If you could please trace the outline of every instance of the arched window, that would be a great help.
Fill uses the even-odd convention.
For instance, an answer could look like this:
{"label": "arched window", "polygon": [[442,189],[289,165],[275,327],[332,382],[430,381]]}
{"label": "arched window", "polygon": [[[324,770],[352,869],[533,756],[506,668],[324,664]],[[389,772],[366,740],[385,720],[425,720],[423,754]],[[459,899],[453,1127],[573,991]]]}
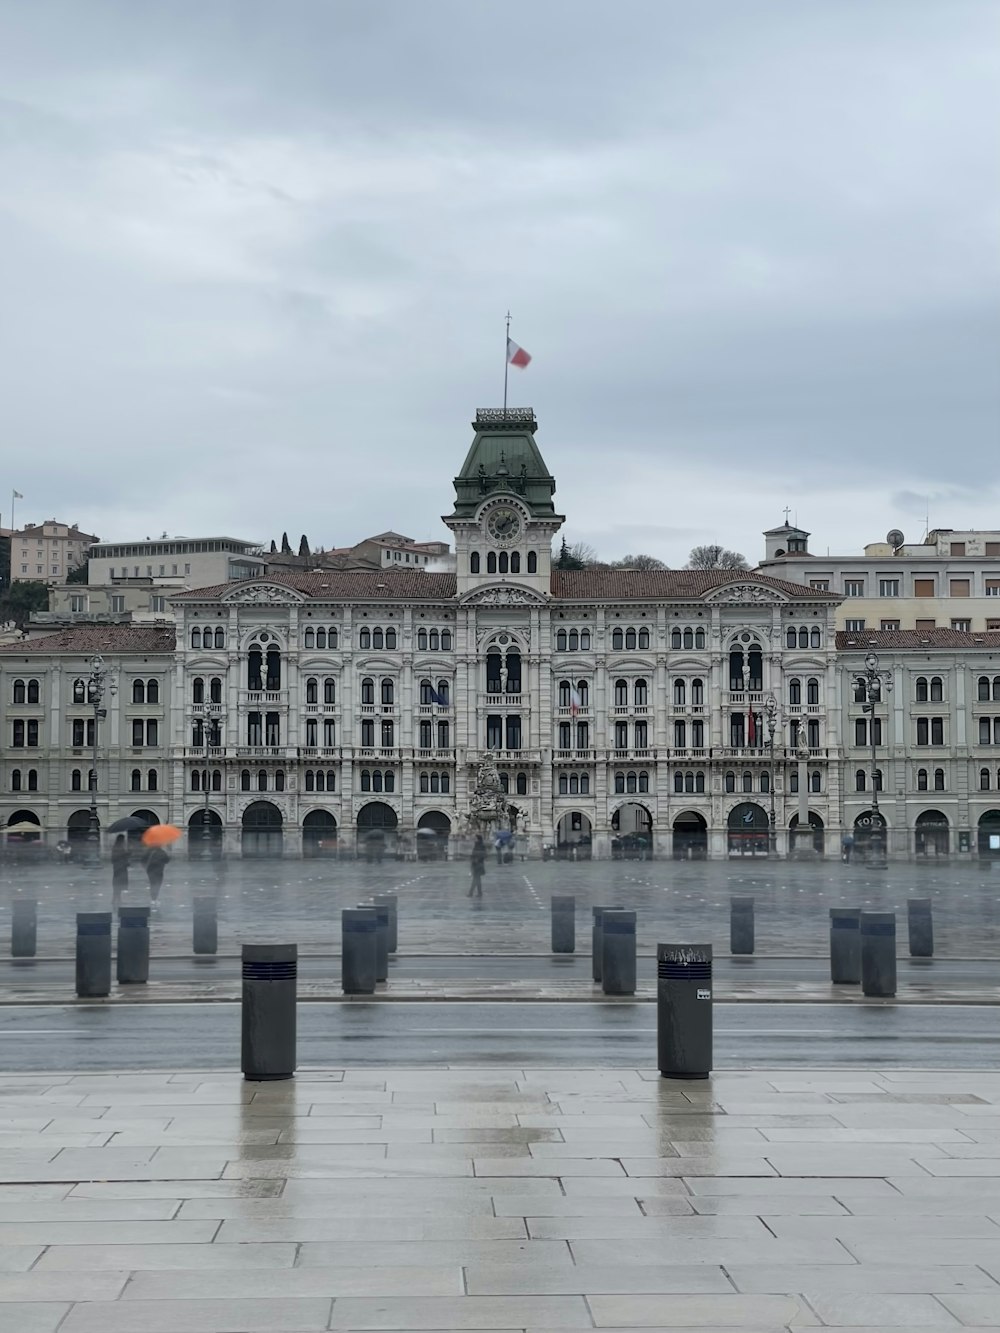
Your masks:
{"label": "arched window", "polygon": [[694,776],[693,772],[689,772],[684,775],[684,792],[693,794],[694,790]]}
{"label": "arched window", "polygon": [[[222,788],[222,771],[218,769],[212,770],[212,790],[215,792],[221,792]],[[150,777],[155,780],[155,771],[150,770]],[[156,784],[154,780],[149,789],[154,791]]]}
{"label": "arched window", "polygon": [[639,649],[648,649],[650,644],[649,628],[642,627],[638,633],[638,645]]}
{"label": "arched window", "polygon": [[752,773],[748,771],[745,771],[742,776],[742,789],[745,794],[753,791],[753,780]]}
{"label": "arched window", "polygon": [[807,681],[807,704],[812,705],[819,705],[819,682],[817,678],[809,678]]}
{"label": "arched window", "polygon": [[612,633],[612,650],[617,651],[624,649],[624,635],[621,628],[615,628]]}
{"label": "arched window", "polygon": [[928,699],[928,682],[926,677],[917,677],[915,684],[915,700],[918,702],[926,702]]}
{"label": "arched window", "polygon": [[311,677],[306,679],[306,704],[318,704],[318,679]]}
{"label": "arched window", "polygon": [[558,781],[558,795],[564,795],[568,794],[568,776],[564,773],[560,773]]}
{"label": "arched window", "polygon": [[706,645],[706,636],[704,628],[698,628],[695,635],[695,648],[704,649]]}
{"label": "arched window", "polygon": [[133,704],[145,704],[145,681],[136,678],[133,682],[132,693],[132,700]]}
{"label": "arched window", "polygon": [[579,650],[580,642],[579,632],[573,628],[569,633],[568,644],[568,651],[575,652]]}
{"label": "arched window", "polygon": [[942,678],[938,677],[932,677],[930,683],[930,699],[935,702],[942,701],[943,697],[943,685]]}
{"label": "arched window", "polygon": [[625,775],[623,771],[616,771],[614,778],[614,790],[616,794],[624,794],[625,790]]}
{"label": "arched window", "polygon": [[873,784],[874,790],[881,792],[883,789],[883,777],[881,769],[875,769],[873,777]]}
{"label": "arched window", "polygon": [[440,791],[440,776],[436,771],[430,775],[430,786],[432,794],[438,794]]}
{"label": "arched window", "polygon": [[305,775],[305,790],[312,793],[315,789],[315,775],[313,770],[306,770]]}
{"label": "arched window", "polygon": [[686,682],[682,679],[676,679],[673,685],[673,698],[675,707],[681,707],[685,706],[686,698]]}
{"label": "arched window", "polygon": [[15,768],[11,774],[11,790],[19,793],[22,789],[22,774],[20,768]]}
{"label": "arched window", "polygon": [[200,627],[194,627],[191,631],[191,638],[190,640],[192,649],[197,649],[201,647],[201,638]]}
{"label": "arched window", "polygon": [[591,635],[589,630],[585,629],[580,631],[580,651],[589,651],[591,647]]}
{"label": "arched window", "polygon": [[515,551],[510,554],[510,572],[513,574],[519,574],[521,571],[521,558],[519,553]]}
{"label": "arched window", "polygon": [[240,787],[242,791],[251,791],[251,775],[249,770],[242,770],[240,777]]}
{"label": "arched window", "polygon": [[799,630],[798,639],[798,644],[800,648],[807,648],[809,645],[809,632],[807,628],[804,627]]}
{"label": "arched window", "polygon": [[384,779],[384,790],[389,793],[394,792],[395,776],[394,772],[390,770],[385,772]]}
{"label": "arched window", "polygon": [[626,629],[625,638],[625,646],[626,650],[635,650],[636,646],[636,632],[633,628]]}
{"label": "arched window", "polygon": [[646,793],[649,789],[649,776],[647,771],[640,771],[638,778],[638,789],[640,793]]}
{"label": "arched window", "polygon": [[566,629],[559,629],[556,635],[556,651],[563,652],[567,651],[567,645],[568,641]]}
{"label": "arched window", "polygon": [[537,555],[535,551],[529,551],[527,558],[527,570],[528,574],[533,574],[537,573]]}
{"label": "arched window", "polygon": [[36,769],[29,769],[27,772],[27,791],[32,792],[37,791],[38,787],[38,774]]}
{"label": "arched window", "polygon": [[419,685],[419,703],[424,706],[430,706],[433,702],[431,681],[426,678],[420,680]]}
{"label": "arched window", "polygon": [[210,681],[210,698],[212,703],[220,703],[222,700],[222,679],[214,676]]}
{"label": "arched window", "polygon": [[685,628],[683,632],[683,647],[686,649],[692,649],[694,646],[694,635],[691,628]]}
{"label": "arched window", "polygon": [[786,633],[786,648],[794,649],[797,645],[797,634],[794,627],[789,627]]}
{"label": "arched window", "polygon": [[146,700],[147,704],[159,704],[159,683],[155,678],[147,680],[146,687]]}
{"label": "arched window", "polygon": [[680,628],[674,628],[671,633],[671,649],[681,649],[682,645],[682,638]]}
{"label": "arched window", "polygon": [[225,647],[226,640],[225,631],[222,627],[217,627],[214,632],[214,645],[216,649],[221,649]]}
{"label": "arched window", "polygon": [[979,784],[980,790],[990,790],[991,783],[990,780],[990,770],[987,768],[981,768],[979,772]]}
{"label": "arched window", "polygon": [[626,707],[628,703],[628,681],[622,678],[615,680],[614,693],[615,707]]}
{"label": "arched window", "polygon": [[736,782],[735,773],[731,771],[726,771],[724,778],[724,788],[726,793],[733,793],[736,789]]}
{"label": "arched window", "polygon": [[799,789],[799,778],[797,769],[792,769],[789,775],[789,791],[792,793],[798,793]]}
{"label": "arched window", "polygon": [[440,637],[437,629],[431,629],[429,633],[429,647],[430,651],[439,651],[440,642],[439,644]]}
{"label": "arched window", "polygon": [[497,560],[495,552],[489,552],[487,555],[487,573],[494,574],[497,572]]}
{"label": "arched window", "polygon": [[945,771],[941,768],[934,769],[934,791],[945,791]]}
{"label": "arched window", "polygon": [[691,683],[691,702],[693,706],[703,706],[704,702],[704,686],[701,678],[694,678]]}
{"label": "arched window", "polygon": [[13,684],[13,690],[12,701],[16,704],[23,704],[25,701],[25,683],[23,679],[16,679]]}
{"label": "arched window", "polygon": [[361,684],[361,701],[362,705],[374,705],[374,678],[367,677],[362,679]]}
{"label": "arched window", "polygon": [[767,794],[770,790],[770,774],[765,770],[760,773],[760,781],[759,788],[761,792]]}
{"label": "arched window", "polygon": [[[201,781],[201,772],[197,769],[192,769],[190,783],[192,793],[200,791]],[[135,774],[137,774],[139,770],[135,770]]]}
{"label": "arched window", "polygon": [[86,686],[84,680],[79,678],[73,681],[72,693],[73,703],[82,703],[86,702]]}
{"label": "arched window", "polygon": [[921,768],[917,772],[917,790],[924,791],[928,790],[928,770]]}
{"label": "arched window", "polygon": [[419,651],[426,651],[428,648],[428,634],[426,628],[419,628],[417,634],[417,647]]}
{"label": "arched window", "polygon": [[371,632],[370,627],[363,627],[359,633],[359,648],[367,649],[371,647]]}
{"label": "arched window", "polygon": [[[204,680],[200,677],[195,677],[192,682],[192,700],[194,704],[200,705],[204,703]],[[141,685],[141,681],[136,683]]]}
{"label": "arched window", "polygon": [[684,775],[678,771],[674,773],[673,785],[675,793],[682,794],[684,789]]}
{"label": "arched window", "polygon": [[527,795],[527,774],[523,771],[516,774],[516,795]]}
{"label": "arched window", "polygon": [[379,627],[372,628],[372,648],[379,649],[383,648],[384,644],[383,630]]}
{"label": "arched window", "polygon": [[508,794],[510,789],[510,781],[509,774],[504,771],[499,774],[502,791],[506,794]]}
{"label": "arched window", "polygon": [[82,790],[82,773],[80,769],[74,769],[71,773],[71,791],[78,791]]}
{"label": "arched window", "polygon": [[809,776],[809,781],[810,791],[814,793],[821,793],[821,773],[818,771],[812,771]]}
{"label": "arched window", "polygon": [[317,628],[316,633],[316,647],[319,649],[325,649],[327,645],[326,628]]}
{"label": "arched window", "polygon": [[306,627],[304,634],[304,647],[307,649],[311,649],[315,647],[315,631],[313,627]]}
{"label": "arched window", "polygon": [[802,701],[801,698],[801,681],[797,678],[791,678],[788,683],[789,693],[789,703],[792,705],[800,705]]}
{"label": "arched window", "polygon": [[267,790],[268,783],[267,780],[267,771],[262,769],[258,771],[257,780],[257,790],[262,792]]}
{"label": "arched window", "polygon": [[207,627],[203,630],[202,639],[203,648],[211,649],[213,645],[213,633],[211,628]]}
{"label": "arched window", "polygon": [[441,631],[441,651],[452,651],[452,634],[450,630],[446,629]]}
{"label": "arched window", "polygon": [[[993,678],[992,687],[992,698],[994,702],[1000,700],[1000,676]],[[29,702],[31,702],[31,684],[29,681]]]}
{"label": "arched window", "polygon": [[274,790],[278,792],[283,792],[285,789],[285,772],[282,770],[277,770],[275,774],[275,783]]}
{"label": "arched window", "polygon": [[428,794],[430,789],[429,780],[429,774],[426,772],[421,772],[419,779],[419,789],[421,794]]}
{"label": "arched window", "polygon": [[362,792],[368,792],[372,790],[371,781],[371,772],[365,768],[361,773],[360,782]]}
{"label": "arched window", "polygon": [[637,782],[636,773],[633,771],[628,771],[626,778],[626,789],[627,793],[632,794],[636,793],[637,789]]}
{"label": "arched window", "polygon": [[329,677],[324,678],[324,704],[331,705],[336,703],[336,683],[335,678]]}
{"label": "arched window", "polygon": [[571,683],[567,680],[559,681],[558,690],[558,706],[563,707],[569,707],[571,700]]}
{"label": "arched window", "polygon": [[640,678],[634,683],[634,701],[636,706],[645,707],[648,703],[648,695],[647,680]]}
{"label": "arched window", "polygon": [[385,648],[388,650],[395,650],[397,646],[397,633],[394,627],[388,627],[385,632]]}
{"label": "arched window", "polygon": [[480,555],[477,551],[473,551],[470,555],[470,572],[473,574],[480,574]]}
{"label": "arched window", "polygon": [[508,556],[506,552],[500,552],[498,559],[498,572],[502,574],[508,573]]}
{"label": "arched window", "polygon": [[990,679],[986,676],[980,676],[978,679],[978,692],[977,696],[979,701],[989,701],[990,697]]}
{"label": "arched window", "polygon": [[814,626],[810,632],[810,647],[817,648],[821,646],[821,632],[819,628]]}
{"label": "arched window", "polygon": [[137,769],[131,770],[130,781],[130,786],[132,791],[141,791],[141,771]]}
{"label": "arched window", "polygon": [[393,681],[389,678],[383,678],[381,682],[380,692],[382,705],[392,705],[394,701],[394,686]]}
{"label": "arched window", "polygon": [[589,774],[583,773],[580,777],[580,795],[589,795],[590,791],[589,778]]}
{"label": "arched window", "polygon": [[326,776],[326,790],[333,793],[336,789],[336,774],[335,770],[328,770]]}
{"label": "arched window", "polygon": [[705,790],[705,776],[704,772],[699,771],[696,775],[695,789],[697,794],[704,794]]}

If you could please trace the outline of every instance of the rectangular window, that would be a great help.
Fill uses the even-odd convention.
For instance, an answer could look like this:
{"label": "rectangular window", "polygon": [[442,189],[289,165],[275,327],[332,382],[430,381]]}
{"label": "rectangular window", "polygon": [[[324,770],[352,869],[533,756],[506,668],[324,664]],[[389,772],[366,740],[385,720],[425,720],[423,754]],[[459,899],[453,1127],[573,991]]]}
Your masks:
{"label": "rectangular window", "polygon": [[614,744],[615,749],[621,751],[626,751],[628,748],[627,724],[624,722],[616,722]]}
{"label": "rectangular window", "polygon": [[845,627],[848,632],[860,632],[865,630],[865,619],[849,619],[845,621]]}
{"label": "rectangular window", "polygon": [[374,748],[374,721],[370,719],[361,721],[361,745],[365,748]]}
{"label": "rectangular window", "polygon": [[811,579],[809,582],[809,586],[815,590],[828,591],[830,582],[829,579]]}
{"label": "rectangular window", "polygon": [[636,749],[646,749],[648,746],[648,724],[644,721],[637,721],[634,725],[634,743]]}
{"label": "rectangular window", "polygon": [[686,722],[683,720],[678,720],[674,722],[674,747],[678,749],[682,749],[686,748]]}
{"label": "rectangular window", "polygon": [[1000,619],[987,619],[986,626],[988,632],[1000,632]]}
{"label": "rectangular window", "polygon": [[960,542],[953,542],[950,545],[950,552],[951,556],[957,556],[964,557],[966,554],[966,544],[964,541]]}
{"label": "rectangular window", "polygon": [[881,631],[894,631],[900,629],[900,621],[897,619],[888,620],[884,619],[880,621],[880,627]]}
{"label": "rectangular window", "polygon": [[155,719],[149,719],[146,723],[146,743],[148,747],[156,747],[158,744],[158,721]]}
{"label": "rectangular window", "polygon": [[265,716],[265,745],[270,746],[276,746],[280,745],[280,718],[278,713],[274,712],[268,712]]}
{"label": "rectangular window", "polygon": [[445,750],[450,748],[450,723],[446,720],[442,720],[437,722],[437,745],[439,749]]}
{"label": "rectangular window", "polygon": [[917,619],[915,623],[915,627],[918,632],[928,632],[936,629],[936,622],[931,619]]}
{"label": "rectangular window", "polygon": [[519,750],[521,747],[521,717],[518,715],[509,715],[506,720],[506,725],[507,749],[512,750]]}
{"label": "rectangular window", "polygon": [[844,593],[846,597],[862,597],[865,595],[864,590],[864,579],[845,579],[844,586]]}
{"label": "rectangular window", "polygon": [[971,619],[951,619],[951,629],[957,631],[966,633],[971,632]]}
{"label": "rectangular window", "polygon": [[151,595],[150,600],[150,609],[152,613],[164,613],[166,604],[165,596],[161,595]]}
{"label": "rectangular window", "polygon": [[964,597],[968,598],[970,595],[970,582],[969,578],[961,579],[952,578],[949,585],[950,596],[955,597]]}
{"label": "rectangular window", "polygon": [[428,749],[432,748],[432,723],[428,720],[419,722],[419,748],[424,749]]}
{"label": "rectangular window", "polygon": [[996,541],[986,541],[985,544],[984,554],[988,557],[1000,557],[1000,542]]}
{"label": "rectangular window", "polygon": [[488,715],[486,721],[486,744],[488,749],[503,749],[503,719],[501,715]]}
{"label": "rectangular window", "polygon": [[558,729],[558,748],[561,750],[569,750],[571,747],[571,723],[560,723]]}
{"label": "rectangular window", "polygon": [[931,718],[931,745],[944,745],[943,726],[943,718]]}
{"label": "rectangular window", "polygon": [[993,578],[987,577],[985,580],[985,595],[988,596],[1000,597],[1000,578]]}
{"label": "rectangular window", "polygon": [[935,582],[933,578],[914,578],[914,596],[930,598],[935,596]]}
{"label": "rectangular window", "polygon": [[144,722],[140,719],[135,719],[132,723],[132,744],[133,748],[138,748],[143,746],[144,736]]}
{"label": "rectangular window", "polygon": [[88,608],[88,599],[87,595],[71,595],[70,602],[70,608],[72,613],[85,613]]}
{"label": "rectangular window", "polygon": [[247,745],[254,747],[262,745],[262,716],[260,712],[255,711],[248,714],[247,725]]}
{"label": "rectangular window", "polygon": [[76,749],[82,748],[84,744],[84,721],[81,719],[74,719],[72,723],[72,747]]}
{"label": "rectangular window", "polygon": [[125,613],[125,597],[122,595],[112,595],[110,599],[112,613]]}
{"label": "rectangular window", "polygon": [[336,743],[336,727],[335,720],[331,718],[325,718],[323,725],[323,744],[327,747],[333,747]]}
{"label": "rectangular window", "polygon": [[889,597],[899,597],[900,580],[897,578],[879,578],[879,596],[884,598]]}

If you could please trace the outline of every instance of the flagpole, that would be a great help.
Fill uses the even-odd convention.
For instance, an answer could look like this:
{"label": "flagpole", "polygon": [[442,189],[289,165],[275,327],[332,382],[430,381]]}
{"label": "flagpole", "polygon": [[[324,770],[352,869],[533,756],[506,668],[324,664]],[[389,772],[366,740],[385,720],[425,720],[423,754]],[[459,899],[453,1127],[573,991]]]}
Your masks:
{"label": "flagpole", "polygon": [[14,532],[14,512],[16,491],[12,490],[11,517],[11,531]]}
{"label": "flagpole", "polygon": [[508,387],[509,361],[509,331],[511,319],[510,311],[507,311],[506,318],[505,354],[504,361],[505,366],[504,379],[504,389],[503,408],[505,415],[507,409]]}

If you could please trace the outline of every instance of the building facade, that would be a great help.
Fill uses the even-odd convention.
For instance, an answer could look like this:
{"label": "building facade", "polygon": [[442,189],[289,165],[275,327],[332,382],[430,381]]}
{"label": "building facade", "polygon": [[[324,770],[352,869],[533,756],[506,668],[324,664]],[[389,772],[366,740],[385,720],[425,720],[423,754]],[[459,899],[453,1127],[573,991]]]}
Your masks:
{"label": "building facade", "polygon": [[184,587],[193,588],[250,578],[265,573],[265,562],[260,544],[230,537],[170,538],[165,536],[160,539],[123,543],[98,543],[89,547],[88,583],[104,588],[138,579],[169,580],[175,588],[179,579]]}
{"label": "building facade", "polygon": [[[175,627],[78,626],[0,649],[3,823],[35,820],[50,836],[85,831],[89,769],[95,768],[100,823],[137,811],[188,828],[193,847],[224,845],[229,854],[318,854],[373,846],[462,850],[479,766],[492,760],[508,795],[508,823],[532,854],[714,858],[800,854],[839,856],[847,832],[863,843],[875,779],[891,857],[992,854],[991,810],[1000,836],[1000,634],[836,634],[840,593],[751,571],[554,570],[550,550],[563,520],[554,505],[555,481],[538,449],[533,412],[480,411],[445,523],[454,535],[455,572],[400,568],[274,572],[181,592],[172,598]],[[897,686],[871,717],[856,698],[855,674],[873,650]],[[88,660],[99,651],[117,688],[104,699],[107,719],[95,718],[86,696]],[[870,759],[871,723],[876,727],[876,779]]]}
{"label": "building facade", "polygon": [[51,584],[64,582],[71,571],[82,563],[91,545],[98,540],[95,536],[81,532],[75,524],[62,523],[52,519],[39,524],[28,525],[10,534],[10,550],[11,582],[31,581]]}

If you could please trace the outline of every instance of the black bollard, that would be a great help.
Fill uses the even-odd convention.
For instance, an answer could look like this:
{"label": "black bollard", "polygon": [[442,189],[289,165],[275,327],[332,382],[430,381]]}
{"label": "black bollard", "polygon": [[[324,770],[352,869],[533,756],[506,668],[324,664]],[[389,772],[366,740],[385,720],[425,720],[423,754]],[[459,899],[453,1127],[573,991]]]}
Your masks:
{"label": "black bollard", "polygon": [[198,955],[216,955],[218,946],[217,899],[215,895],[195,896],[193,903],[193,954]]}
{"label": "black bollard", "polygon": [[732,955],[753,955],[755,942],[754,900],[753,896],[731,896],[730,935],[730,951]]}
{"label": "black bollard", "polygon": [[297,945],[246,945],[242,946],[242,1051],[241,1066],[245,1079],[255,1081],[287,1079],[294,1075],[296,1060]]}
{"label": "black bollard", "polygon": [[613,910],[602,906],[592,906],[593,917],[592,934],[592,974],[594,982],[600,982],[602,978],[603,950],[602,923],[603,914],[605,910]]}
{"label": "black bollard", "polygon": [[575,895],[553,895],[551,901],[551,952],[573,954],[575,950]]}
{"label": "black bollard", "polygon": [[871,997],[893,997],[896,993],[896,920],[894,912],[870,912],[862,911],[860,919],[861,958],[861,978],[863,995]]}
{"label": "black bollard", "polygon": [[636,988],[636,912],[628,910],[605,909],[602,919],[602,987],[605,995],[634,995]]}
{"label": "black bollard", "polygon": [[376,914],[376,982],[386,982],[388,978],[388,926],[389,916],[387,907],[376,903],[357,904],[362,910],[366,908]]}
{"label": "black bollard", "polygon": [[908,928],[909,950],[911,957],[932,958],[934,953],[932,906],[930,898],[908,900]]}
{"label": "black bollard", "polygon": [[398,937],[398,898],[396,894],[380,894],[372,896],[376,906],[384,905],[388,912],[388,927],[387,948],[390,955],[397,953]]}
{"label": "black bollard", "polygon": [[111,990],[111,912],[84,912],[77,914],[76,963],[76,993],[78,997],[107,997]]}
{"label": "black bollard", "polygon": [[374,908],[342,909],[342,989],[345,994],[374,994],[376,986],[376,956],[377,914]]}
{"label": "black bollard", "polygon": [[12,901],[11,956],[17,958],[35,958],[37,947],[37,899],[17,896]]}
{"label": "black bollard", "polygon": [[148,982],[149,970],[150,936],[149,926],[150,906],[118,906],[117,960],[117,980],[119,984],[144,984]]}
{"label": "black bollard", "polygon": [[659,944],[657,950],[657,1042],[658,1070],[663,1077],[699,1079],[706,1078],[711,1074],[713,1053],[712,945],[671,945]]}
{"label": "black bollard", "polygon": [[860,908],[830,908],[829,912],[830,924],[830,972],[832,984],[858,985],[861,980],[861,969]]}

